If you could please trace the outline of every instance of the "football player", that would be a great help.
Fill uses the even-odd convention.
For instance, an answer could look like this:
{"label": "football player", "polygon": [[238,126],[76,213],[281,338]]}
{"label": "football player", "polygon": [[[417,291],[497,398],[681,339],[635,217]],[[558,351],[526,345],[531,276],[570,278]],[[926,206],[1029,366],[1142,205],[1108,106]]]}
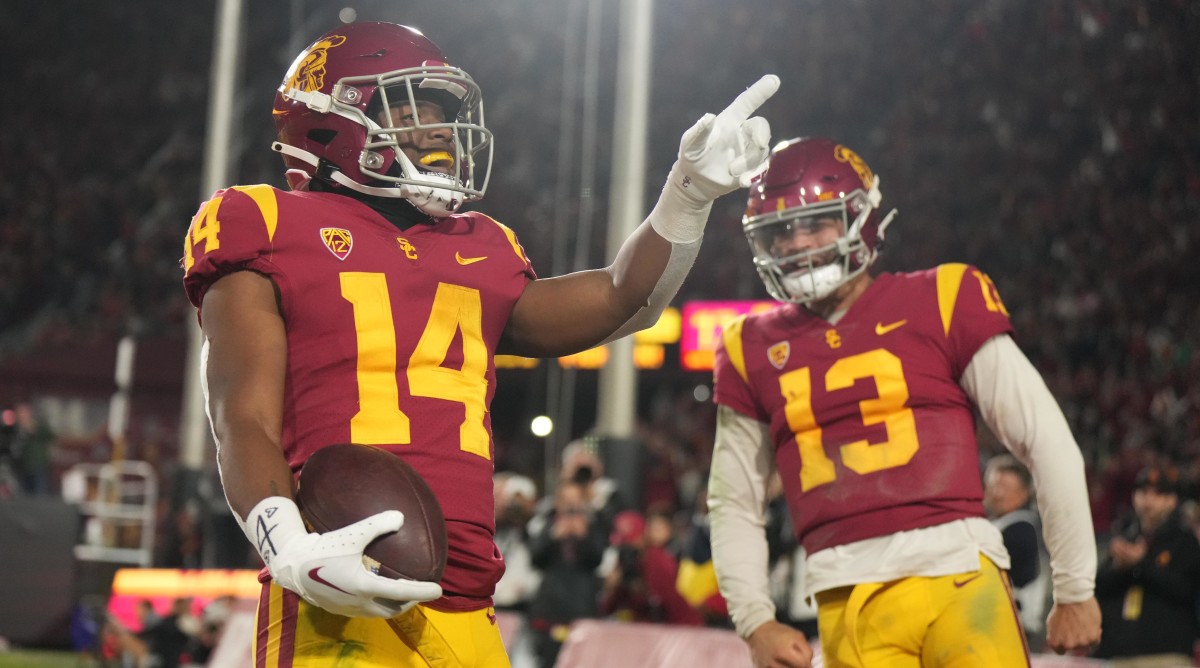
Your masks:
{"label": "football player", "polygon": [[752,186],[743,225],[759,275],[779,307],[743,318],[726,328],[715,359],[715,397],[719,410],[709,489],[713,550],[719,582],[739,634],[747,640],[756,666],[810,666],[813,651],[802,633],[777,622],[768,591],[763,513],[766,481],[774,468],[781,473],[796,535],[807,551],[805,591],[818,603],[818,630],[825,666],[1022,666],[1030,664],[1005,571],[1010,563],[1000,535],[984,514],[972,405],[1009,449],[1034,472],[1053,570],[1055,603],[1048,620],[1048,644],[1059,652],[1089,646],[1099,640],[1099,611],[1093,595],[1096,555],[1081,453],[1057,404],[1040,376],[1014,342],[1008,313],[991,279],[976,267],[952,263],[913,273],[872,275],[869,271],[896,211],[882,211],[879,179],[853,150],[827,139],[803,138],[777,144],[761,178]]}
{"label": "football player", "polygon": [[[513,230],[480,213],[461,210],[484,195],[493,156],[479,85],[416,29],[390,23],[358,23],[334,28],[302,51],[278,88],[273,111],[290,191],[255,184],[222,189],[200,207],[185,237],[184,286],[202,321],[207,402],[226,498],[266,565],[254,649],[259,666],[325,666],[342,659],[364,666],[508,666],[490,605],[504,563],[493,543],[492,442],[489,405],[495,391],[495,353],[550,357],[580,351],[651,325],[676,291],[695,258],[713,199],[746,184],[768,155],[769,124],[751,114],[778,88],[778,77],[766,75],[718,115],[707,114],[686,133],[661,198],[608,268],[539,280]],[[368,443],[400,454],[421,473],[442,502],[449,540],[448,562],[441,583],[392,580],[366,570],[362,550],[372,539],[401,527],[403,515],[392,510],[324,535],[309,533],[293,500],[293,476],[316,449],[338,442]]]}

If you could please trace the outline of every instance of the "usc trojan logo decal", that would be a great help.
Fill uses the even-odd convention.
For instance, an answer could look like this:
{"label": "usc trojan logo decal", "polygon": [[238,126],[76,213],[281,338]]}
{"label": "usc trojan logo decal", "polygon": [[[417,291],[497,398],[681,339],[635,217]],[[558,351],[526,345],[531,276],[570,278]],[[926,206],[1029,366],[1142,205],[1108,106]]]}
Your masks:
{"label": "usc trojan logo decal", "polygon": [[842,145],[837,145],[834,150],[834,156],[836,160],[848,163],[861,179],[864,187],[869,190],[873,184],[874,176],[868,165],[852,150]]}
{"label": "usc trojan logo decal", "polygon": [[344,43],[346,38],[343,36],[333,35],[316,43],[294,63],[284,89],[296,89],[308,92],[320,90],[323,86],[327,60],[327,51]]}
{"label": "usc trojan logo decal", "polygon": [[342,228],[321,228],[320,233],[322,241],[329,251],[338,259],[344,261],[352,249],[353,242],[351,233],[347,230]]}

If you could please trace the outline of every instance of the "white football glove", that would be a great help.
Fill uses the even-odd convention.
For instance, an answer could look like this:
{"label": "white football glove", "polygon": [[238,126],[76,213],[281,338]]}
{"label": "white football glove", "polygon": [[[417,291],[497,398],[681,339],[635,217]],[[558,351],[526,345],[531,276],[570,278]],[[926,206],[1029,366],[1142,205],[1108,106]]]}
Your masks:
{"label": "white football glove", "polygon": [[769,155],[770,127],[766,118],[749,116],[778,90],[781,80],[775,75],[765,75],[742,93],[718,115],[706,114],[683,134],[677,159],[672,168],[658,204],[650,217],[651,224],[660,235],[673,243],[686,244],[698,240],[702,235],[712,201],[740,187],[748,187],[752,178],[762,170]]}
{"label": "white football glove", "polygon": [[309,602],[330,612],[347,617],[394,617],[420,602],[434,600],[442,596],[442,589],[437,583],[390,579],[369,571],[364,564],[364,550],[369,543],[381,535],[396,531],[403,525],[404,515],[396,510],[381,512],[340,529],[320,534],[308,532],[297,507],[291,499],[276,496],[264,499],[255,506],[241,524],[244,532],[260,553],[272,577],[279,585],[296,593]]}

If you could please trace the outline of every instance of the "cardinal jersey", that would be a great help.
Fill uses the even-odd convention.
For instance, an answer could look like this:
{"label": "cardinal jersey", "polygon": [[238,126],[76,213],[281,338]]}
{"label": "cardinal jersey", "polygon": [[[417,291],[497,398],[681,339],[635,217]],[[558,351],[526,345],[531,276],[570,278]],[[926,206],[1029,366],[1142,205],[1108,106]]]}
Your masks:
{"label": "cardinal jersey", "polygon": [[512,231],[480,213],[466,213],[400,230],[363,203],[344,196],[315,192],[287,192],[260,185],[221,190],[197,212],[185,241],[185,288],[191,302],[200,309],[206,290],[223,275],[249,269],[270,277],[278,288],[281,311],[286,324],[288,350],[282,437],[284,453],[294,473],[317,448],[336,443],[353,442],[383,447],[403,457],[422,475],[440,499],[447,523],[450,553],[442,584],[447,596],[434,605],[448,609],[485,608],[504,567],[493,542],[492,441],[489,408],[495,386],[493,353],[517,298],[536,275]]}
{"label": "cardinal jersey", "polygon": [[1012,332],[1007,312],[991,280],[983,272],[964,264],[947,264],[931,270],[908,274],[881,274],[834,326],[799,306],[789,304],[738,320],[726,328],[715,359],[715,401],[769,425],[776,465],[783,479],[796,534],[810,554],[829,547],[968,517],[983,517],[973,410],[958,380],[980,346],[992,336]]}

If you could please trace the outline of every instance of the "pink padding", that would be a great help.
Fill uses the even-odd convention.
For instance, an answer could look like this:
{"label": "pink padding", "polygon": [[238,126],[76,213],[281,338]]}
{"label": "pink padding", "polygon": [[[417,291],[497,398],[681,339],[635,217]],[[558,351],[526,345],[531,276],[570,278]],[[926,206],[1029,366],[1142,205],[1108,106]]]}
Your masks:
{"label": "pink padding", "polygon": [[573,624],[569,635],[562,648],[556,665],[577,668],[610,668],[614,666],[708,666],[749,667],[751,663],[747,645],[731,631],[715,629],[585,620]]}

